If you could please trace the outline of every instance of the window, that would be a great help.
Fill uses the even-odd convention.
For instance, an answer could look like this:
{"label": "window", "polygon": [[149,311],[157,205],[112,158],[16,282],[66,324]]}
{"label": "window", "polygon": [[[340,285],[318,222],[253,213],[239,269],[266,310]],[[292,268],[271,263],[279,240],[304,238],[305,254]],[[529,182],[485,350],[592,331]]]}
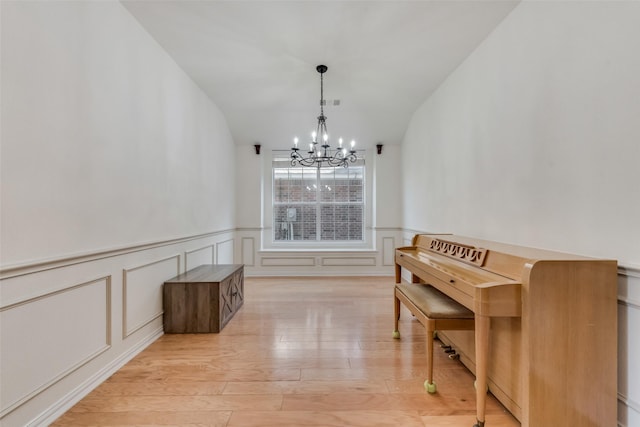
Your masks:
{"label": "window", "polygon": [[364,162],[344,168],[325,168],[291,167],[288,161],[273,161],[273,238],[274,242],[295,241],[331,241],[336,242],[341,241],[360,242],[364,241],[365,193],[364,179],[365,173]]}

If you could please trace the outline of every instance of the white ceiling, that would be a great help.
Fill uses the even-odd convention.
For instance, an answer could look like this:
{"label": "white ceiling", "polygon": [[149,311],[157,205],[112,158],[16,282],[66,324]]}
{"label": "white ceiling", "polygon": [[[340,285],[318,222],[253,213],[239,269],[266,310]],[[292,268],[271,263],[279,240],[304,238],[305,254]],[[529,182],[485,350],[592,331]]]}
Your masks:
{"label": "white ceiling", "polygon": [[371,1],[306,1],[120,0],[142,25],[223,111],[236,144],[245,145],[260,143],[269,148],[290,148],[294,135],[304,141],[314,128],[319,111],[320,80],[315,68],[319,63],[329,66],[324,78],[325,99],[342,101],[339,107],[326,106],[327,126],[332,137],[356,138],[359,148],[370,147],[378,143],[399,145],[413,113],[441,83],[477,46],[517,4],[519,0]]}

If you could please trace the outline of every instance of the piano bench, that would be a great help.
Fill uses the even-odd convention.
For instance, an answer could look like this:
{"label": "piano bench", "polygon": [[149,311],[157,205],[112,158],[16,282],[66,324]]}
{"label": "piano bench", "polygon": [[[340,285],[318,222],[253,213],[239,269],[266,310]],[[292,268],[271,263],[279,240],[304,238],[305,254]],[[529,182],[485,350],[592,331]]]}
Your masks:
{"label": "piano bench", "polygon": [[404,304],[407,308],[426,329],[426,337],[428,364],[428,378],[424,384],[426,390],[430,393],[436,393],[436,386],[433,380],[433,343],[435,330],[474,330],[474,313],[467,308],[432,286],[423,284],[396,284],[394,292],[394,307],[395,321],[394,338],[400,338],[398,327],[400,315],[400,301]]}

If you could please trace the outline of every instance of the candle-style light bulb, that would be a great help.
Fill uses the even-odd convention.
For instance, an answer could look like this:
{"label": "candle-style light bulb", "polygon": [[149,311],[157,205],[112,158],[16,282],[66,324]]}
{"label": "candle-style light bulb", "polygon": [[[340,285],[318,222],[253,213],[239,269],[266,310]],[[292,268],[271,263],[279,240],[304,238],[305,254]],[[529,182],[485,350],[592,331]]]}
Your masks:
{"label": "candle-style light bulb", "polygon": [[299,141],[297,137],[294,137],[294,145],[296,149],[298,145],[298,141]]}
{"label": "candle-style light bulb", "polygon": [[311,143],[310,142],[309,147],[310,152],[313,152],[313,143]]}
{"label": "candle-style light bulb", "polygon": [[346,148],[343,148],[342,150],[343,156],[346,156],[347,151]]}
{"label": "candle-style light bulb", "polygon": [[311,134],[312,138],[312,141],[316,142],[314,141],[316,141],[316,137],[317,135],[315,131],[314,130]]}
{"label": "candle-style light bulb", "polygon": [[351,148],[353,149],[355,145],[355,140],[351,140]]}
{"label": "candle-style light bulb", "polygon": [[342,148],[343,139],[341,138],[340,137],[338,142],[339,144],[339,148]]}
{"label": "candle-style light bulb", "polygon": [[328,139],[328,135],[326,132],[323,136],[323,139],[325,143],[326,143]]}

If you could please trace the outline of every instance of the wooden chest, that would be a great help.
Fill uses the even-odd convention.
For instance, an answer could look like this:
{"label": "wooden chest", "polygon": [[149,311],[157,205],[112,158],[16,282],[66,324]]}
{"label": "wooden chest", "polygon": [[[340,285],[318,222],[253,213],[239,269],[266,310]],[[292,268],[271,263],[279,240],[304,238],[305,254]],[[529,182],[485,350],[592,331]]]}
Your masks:
{"label": "wooden chest", "polygon": [[217,265],[202,265],[166,281],[163,288],[164,326],[165,333],[219,333],[243,304],[244,297],[243,264],[219,264]]}

